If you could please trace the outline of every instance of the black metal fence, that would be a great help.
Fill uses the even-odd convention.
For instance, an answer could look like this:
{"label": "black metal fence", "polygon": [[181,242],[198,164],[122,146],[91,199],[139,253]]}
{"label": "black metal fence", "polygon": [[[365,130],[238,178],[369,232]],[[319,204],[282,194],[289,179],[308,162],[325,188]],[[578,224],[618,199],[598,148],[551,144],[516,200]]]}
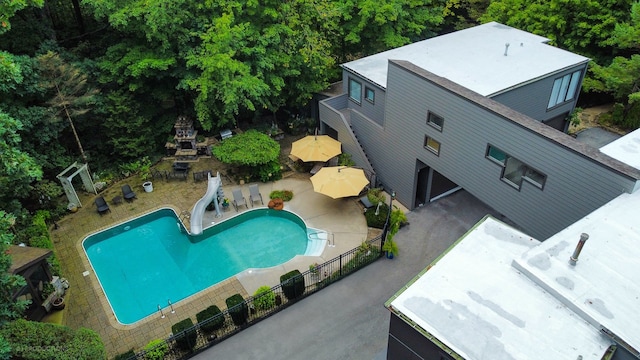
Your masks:
{"label": "black metal fence", "polygon": [[[297,302],[373,262],[382,256],[382,234],[341,255],[287,280],[265,292],[255,297],[251,297],[238,304],[192,326],[160,342],[156,345],[136,353],[129,357],[119,357],[130,359],[187,359],[198,353],[292,305]],[[299,291],[290,289],[295,286]]]}

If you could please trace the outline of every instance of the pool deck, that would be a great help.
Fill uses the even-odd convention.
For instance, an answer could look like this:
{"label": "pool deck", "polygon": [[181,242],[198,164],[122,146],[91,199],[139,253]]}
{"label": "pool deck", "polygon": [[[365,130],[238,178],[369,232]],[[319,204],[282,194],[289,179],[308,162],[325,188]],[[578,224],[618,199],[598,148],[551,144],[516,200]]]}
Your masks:
{"label": "pool deck", "polygon": [[[226,308],[225,299],[237,292],[247,298],[261,285],[276,286],[281,275],[296,268],[304,273],[313,262],[321,263],[357,246],[367,238],[368,231],[362,209],[356,198],[334,199],[314,192],[308,173],[293,173],[281,180],[269,183],[258,183],[265,205],[255,202],[255,207],[266,206],[271,190],[293,190],[294,198],[285,204],[285,209],[294,212],[303,218],[309,227],[325,230],[331,234],[329,238],[334,247],[326,246],[321,256],[313,257],[298,256],[286,263],[269,269],[250,269],[173,305],[175,313],[163,308],[165,319],[158,312],[132,325],[122,325],[117,322],[84,252],[81,242],[88,235],[162,207],[172,207],[179,215],[184,211],[190,211],[198,199],[206,193],[207,181],[194,182],[192,177],[187,180],[153,181],[154,192],[144,193],[139,179],[131,178],[111,186],[101,193],[110,205],[111,212],[99,216],[92,201],[97,197],[92,194],[80,194],[83,205],[77,212],[64,217],[51,232],[55,250],[61,264],[64,276],[69,280],[70,286],[65,296],[66,307],[63,311],[62,323],[72,328],[87,327],[99,333],[110,357],[131,349],[138,351],[152,339],[167,338],[170,334],[172,325],[190,316],[195,324],[196,313],[215,303],[221,310]],[[205,228],[247,210],[243,205],[237,213],[232,206],[219,218],[214,218],[214,212],[206,212],[202,222]],[[112,199],[120,194],[120,186],[128,182],[137,194],[137,200],[112,205]],[[232,189],[241,188],[250,209],[248,184],[238,185],[225,176],[223,180],[223,191],[230,200]],[[208,164],[204,162],[194,167],[195,172],[198,166],[206,168]],[[186,218],[185,225],[190,227]],[[165,308],[168,304],[159,304]]]}

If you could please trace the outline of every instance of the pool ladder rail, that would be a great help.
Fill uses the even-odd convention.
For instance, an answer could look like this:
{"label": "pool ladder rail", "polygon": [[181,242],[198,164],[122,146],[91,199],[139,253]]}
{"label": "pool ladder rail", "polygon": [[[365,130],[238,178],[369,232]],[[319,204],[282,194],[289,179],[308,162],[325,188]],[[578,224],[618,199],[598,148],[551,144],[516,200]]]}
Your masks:
{"label": "pool ladder rail", "polygon": [[[319,231],[317,232],[309,233],[308,235],[308,239],[311,240],[321,240],[323,239],[318,236],[320,234],[324,234],[331,235],[331,242],[328,235],[326,239],[328,248],[329,247],[335,247],[335,240],[333,232],[323,231]],[[316,235],[316,237],[312,237],[312,235]]]}
{"label": "pool ladder rail", "polygon": [[[159,303],[157,306],[158,311],[160,314],[162,319],[166,318],[166,316],[163,311]],[[169,298],[167,301],[171,311],[169,311],[173,314],[176,312],[174,308],[173,309],[173,305],[170,300]]]}

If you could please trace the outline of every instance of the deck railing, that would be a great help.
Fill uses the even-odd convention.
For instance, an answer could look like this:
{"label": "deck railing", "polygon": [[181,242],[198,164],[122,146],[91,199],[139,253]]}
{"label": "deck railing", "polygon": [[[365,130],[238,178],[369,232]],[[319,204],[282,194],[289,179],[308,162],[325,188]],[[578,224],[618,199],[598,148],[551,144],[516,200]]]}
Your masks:
{"label": "deck railing", "polygon": [[[241,303],[193,326],[171,336],[153,348],[142,351],[127,359],[147,359],[151,353],[164,352],[164,359],[187,359],[208,348],[292,305],[301,300],[354,272],[370,264],[382,256],[382,234],[361,244],[361,245],[282,283],[270,289],[271,294],[248,298]],[[291,286],[303,286],[303,291],[291,291]],[[208,330],[221,322],[223,318],[223,326],[216,330]],[[261,301],[261,296],[268,296],[276,301]],[[273,307],[265,306],[265,303],[273,304]]]}

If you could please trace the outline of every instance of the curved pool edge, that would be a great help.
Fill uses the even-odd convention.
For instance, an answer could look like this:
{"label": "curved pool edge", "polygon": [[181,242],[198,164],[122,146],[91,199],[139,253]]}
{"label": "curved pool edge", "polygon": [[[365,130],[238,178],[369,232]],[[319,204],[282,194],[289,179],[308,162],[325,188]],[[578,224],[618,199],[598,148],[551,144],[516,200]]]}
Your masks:
{"label": "curved pool edge", "polygon": [[[110,313],[113,318],[109,320],[115,320],[115,324],[111,321],[113,326],[124,330],[133,328],[154,320],[156,314],[161,313],[165,314],[169,311],[170,305],[166,305],[157,311],[131,323],[122,322],[118,317],[104,289],[104,287],[87,253],[86,241],[93,236],[108,231],[116,229],[126,224],[147,216],[169,210],[179,223],[183,231],[192,239],[197,238],[198,234],[195,235],[191,234],[184,221],[178,213],[175,208],[168,206],[162,206],[109,226],[101,228],[86,235],[77,244],[83,255],[84,259],[88,262],[90,271],[86,276],[93,274],[93,278],[97,281],[97,291],[101,293],[100,299],[106,313]],[[250,268],[242,271],[217,282],[172,304],[175,308],[186,304],[192,301],[206,292],[212,291],[212,289],[234,280],[238,281],[247,292],[246,287],[241,280],[244,277],[253,273],[265,271],[270,272],[280,267],[286,267],[302,258],[307,264],[302,268],[307,268],[312,258],[317,257],[323,252],[326,238],[319,252],[316,256],[312,255],[303,254],[296,255],[291,259],[281,264],[266,268]],[[267,210],[271,212],[280,212],[281,210],[268,209],[265,205],[260,207],[252,208],[236,214],[219,222],[216,222],[203,229],[202,235],[206,233],[210,228],[220,225],[227,224],[240,216],[249,214],[253,212]],[[326,231],[309,227],[306,221],[297,213],[288,209],[284,209],[281,211],[293,215],[306,229],[308,242],[310,233],[320,233],[329,234]],[[279,279],[274,284],[279,284]]]}

